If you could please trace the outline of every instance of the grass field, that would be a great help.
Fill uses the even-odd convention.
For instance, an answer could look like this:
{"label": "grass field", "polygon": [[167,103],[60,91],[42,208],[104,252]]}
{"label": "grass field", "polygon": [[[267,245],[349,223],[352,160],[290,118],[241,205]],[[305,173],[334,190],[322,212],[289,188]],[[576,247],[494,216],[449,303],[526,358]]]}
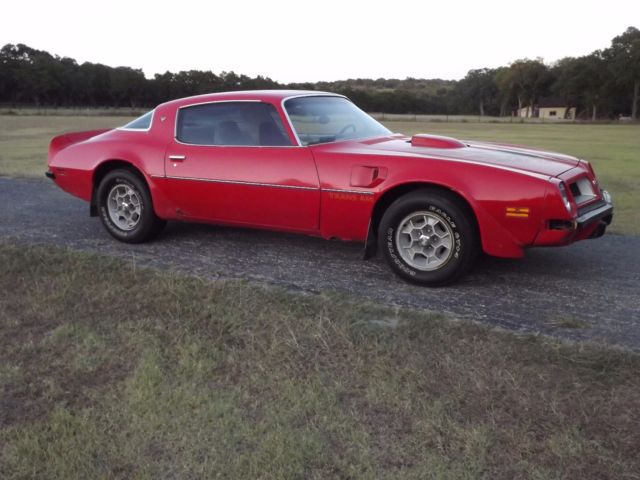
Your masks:
{"label": "grass field", "polygon": [[19,246],[0,242],[0,478],[266,478],[560,479],[636,478],[640,468],[640,357],[634,354],[496,331],[431,315],[385,308],[330,295],[295,294],[238,282],[212,282],[136,268],[134,263],[51,248]]}
{"label": "grass field", "polygon": [[[618,125],[488,123],[461,123],[398,121],[385,121],[386,125],[393,131],[409,134],[421,132],[453,136],[464,139],[489,140],[528,145],[575,155],[592,162],[603,185],[613,193],[616,213],[611,232],[640,234],[640,180],[640,124]],[[49,140],[57,134],[69,131],[114,127],[124,124],[132,118],[113,116],[68,116],[0,115],[0,175],[21,176],[42,176],[45,169],[46,155]]]}
{"label": "grass field", "polygon": [[17,176],[29,176],[42,177],[46,168],[46,161],[49,143],[54,136],[71,131],[88,130],[104,128],[112,128],[123,125],[130,121],[132,117],[104,116],[52,116],[30,115],[0,115],[0,175]]}

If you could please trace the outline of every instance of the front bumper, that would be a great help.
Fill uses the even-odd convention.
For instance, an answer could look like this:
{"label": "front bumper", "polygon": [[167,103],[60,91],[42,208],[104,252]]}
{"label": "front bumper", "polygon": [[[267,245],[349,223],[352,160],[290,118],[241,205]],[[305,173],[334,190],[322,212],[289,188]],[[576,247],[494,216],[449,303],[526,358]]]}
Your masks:
{"label": "front bumper", "polygon": [[45,174],[46,177],[52,180],[56,180],[54,179],[56,178],[54,173],[50,171],[46,171]]}
{"label": "front bumper", "polygon": [[602,199],[578,209],[577,216],[572,220],[550,220],[546,222],[547,226],[540,231],[533,243],[536,246],[555,246],[566,245],[580,240],[598,238],[604,235],[607,227],[612,221],[614,208],[609,194],[603,191]]}
{"label": "front bumper", "polygon": [[601,200],[578,211],[578,216],[576,220],[576,225],[579,229],[584,228],[596,222],[601,221],[608,225],[611,223],[613,216],[613,204],[604,200]]}

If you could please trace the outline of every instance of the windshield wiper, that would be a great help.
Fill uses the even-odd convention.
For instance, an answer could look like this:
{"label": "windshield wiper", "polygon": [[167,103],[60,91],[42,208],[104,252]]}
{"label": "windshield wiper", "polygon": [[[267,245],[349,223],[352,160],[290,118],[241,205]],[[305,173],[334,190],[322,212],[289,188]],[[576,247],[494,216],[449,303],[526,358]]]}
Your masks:
{"label": "windshield wiper", "polygon": [[307,142],[307,145],[313,145],[321,143],[325,143],[332,142],[336,141],[337,137],[335,136],[328,136],[326,137],[321,137],[316,140],[310,141]]}

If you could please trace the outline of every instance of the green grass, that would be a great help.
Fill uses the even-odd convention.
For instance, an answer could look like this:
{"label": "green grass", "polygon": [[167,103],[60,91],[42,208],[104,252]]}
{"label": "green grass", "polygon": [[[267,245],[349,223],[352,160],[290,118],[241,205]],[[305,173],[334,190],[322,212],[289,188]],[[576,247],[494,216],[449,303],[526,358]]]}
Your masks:
{"label": "green grass", "polygon": [[0,115],[0,175],[43,177],[46,170],[47,154],[50,140],[55,136],[66,132],[106,128],[112,128],[123,125],[132,119],[129,117],[107,116],[65,116],[21,115]]}
{"label": "green grass", "polygon": [[[560,123],[539,124],[521,123],[459,123],[399,121],[385,121],[386,126],[395,132],[410,133],[432,133],[453,136],[465,139],[489,140],[520,144],[571,154],[592,162],[603,186],[611,191],[617,211],[611,231],[622,233],[640,234],[640,174],[640,124],[615,125],[564,124]],[[42,176],[45,169],[48,144],[51,138],[58,134],[71,131],[113,127],[125,124],[132,117],[100,116],[70,116],[0,115],[0,175],[19,176]]]}
{"label": "green grass", "polygon": [[296,294],[240,282],[213,282],[137,268],[133,263],[57,249],[0,244],[0,478],[346,478],[557,479],[636,478],[639,467],[640,358],[635,354],[588,345],[571,345],[544,338],[511,334],[416,312],[385,308],[338,296]]}

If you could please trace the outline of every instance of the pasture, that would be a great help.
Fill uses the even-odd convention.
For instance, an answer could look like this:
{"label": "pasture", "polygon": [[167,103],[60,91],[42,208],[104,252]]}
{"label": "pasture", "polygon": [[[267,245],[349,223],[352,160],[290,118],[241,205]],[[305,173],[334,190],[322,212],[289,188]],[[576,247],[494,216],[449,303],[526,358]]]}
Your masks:
{"label": "pasture", "polygon": [[[637,353],[502,331],[451,319],[443,315],[387,307],[333,293],[300,294],[240,281],[212,281],[138,267],[135,262],[51,247],[36,247],[0,240],[0,434],[0,478],[499,478],[635,478],[639,469],[640,360]],[[563,151],[592,160],[602,182],[612,191],[618,207],[614,231],[640,234],[639,216],[633,209],[640,199],[639,126],[631,125],[508,124],[419,122],[395,120],[385,122],[390,129],[405,133],[428,132],[468,139],[498,140]],[[42,177],[49,138],[67,131],[114,127],[130,121],[130,116],[42,116],[0,115],[0,175]],[[578,322],[564,328],[585,328]]]}
{"label": "pasture", "polygon": [[[407,134],[420,133],[431,133],[473,140],[487,140],[526,145],[574,155],[592,162],[602,184],[612,193],[616,207],[615,219],[610,232],[640,234],[640,211],[637,207],[640,203],[640,124],[572,124],[560,122],[550,123],[502,123],[415,121],[403,119],[408,117],[395,116],[393,120],[384,120],[385,125],[393,131]],[[53,136],[64,132],[121,126],[130,120],[131,116],[101,115],[71,116],[68,112],[64,115],[0,115],[0,175],[41,177],[45,169],[48,143]]]}
{"label": "pasture", "polygon": [[235,281],[211,281],[140,268],[134,262],[50,247],[33,247],[0,241],[0,436],[0,478],[248,478],[478,479],[634,478],[639,470],[640,357],[635,353],[500,331],[466,322],[454,322],[441,315],[385,307],[333,294],[307,295]]}

